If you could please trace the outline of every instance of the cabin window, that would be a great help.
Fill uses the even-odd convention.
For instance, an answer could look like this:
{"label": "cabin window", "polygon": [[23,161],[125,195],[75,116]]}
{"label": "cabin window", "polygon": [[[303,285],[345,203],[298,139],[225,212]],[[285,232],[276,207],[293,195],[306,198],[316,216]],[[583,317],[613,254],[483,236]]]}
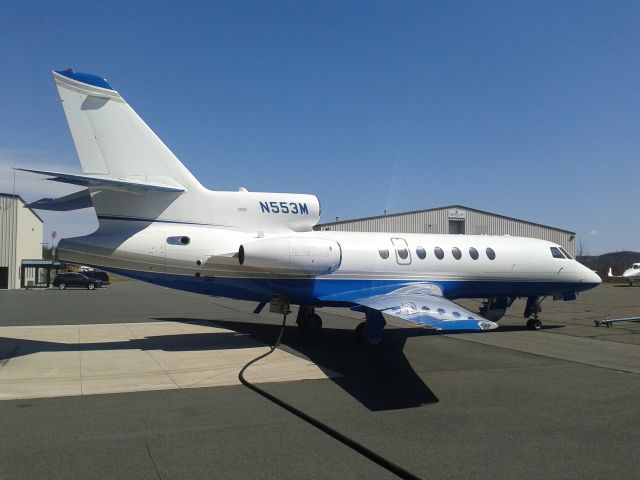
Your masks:
{"label": "cabin window", "polygon": [[444,253],[443,249],[439,247],[435,247],[434,249],[434,253],[437,259],[442,260],[444,257]]}
{"label": "cabin window", "polygon": [[559,259],[563,259],[565,258],[559,248],[555,247],[550,247],[551,253],[554,259],[555,258]]}
{"label": "cabin window", "polygon": [[453,257],[457,260],[460,260],[462,256],[460,249],[456,247],[453,247],[452,249],[452,253]]}
{"label": "cabin window", "polygon": [[486,253],[487,257],[491,260],[494,260],[496,257],[495,251],[490,247],[487,247],[486,249]]}
{"label": "cabin window", "polygon": [[564,248],[560,247],[559,247],[561,251],[565,256],[568,259],[573,259],[573,258]]}
{"label": "cabin window", "polygon": [[470,257],[474,260],[476,260],[479,258],[479,254],[477,250],[473,247],[470,247],[469,249],[469,253]]}
{"label": "cabin window", "polygon": [[380,249],[379,252],[380,257],[383,259],[388,259],[389,255],[389,250],[387,249]]}
{"label": "cabin window", "polygon": [[424,260],[426,257],[426,251],[423,247],[419,246],[420,247],[416,247],[416,254],[419,259]]}

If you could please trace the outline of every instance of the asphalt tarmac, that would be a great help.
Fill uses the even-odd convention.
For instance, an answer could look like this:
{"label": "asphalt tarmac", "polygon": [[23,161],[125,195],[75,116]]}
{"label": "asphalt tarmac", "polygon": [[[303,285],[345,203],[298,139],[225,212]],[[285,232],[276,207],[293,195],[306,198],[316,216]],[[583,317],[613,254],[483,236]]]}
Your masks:
{"label": "asphalt tarmac", "polygon": [[[292,315],[284,332],[283,351],[336,374],[328,379],[262,382],[259,386],[420,478],[529,479],[637,478],[640,467],[637,451],[640,444],[640,324],[620,324],[610,328],[593,326],[593,320],[640,315],[640,287],[605,285],[581,295],[576,302],[543,302],[544,330],[535,333],[525,328],[519,301],[502,321],[500,330],[478,334],[440,335],[392,321],[382,345],[372,350],[355,344],[353,331],[360,315],[343,309],[322,309],[323,331],[311,337],[296,329]],[[79,478],[160,479],[289,478],[398,478],[374,462],[241,385],[105,394],[90,394],[0,401],[0,479]],[[194,295],[131,281],[117,281],[101,290],[0,291],[0,333],[3,327],[132,325],[147,322],[155,329],[161,323],[227,330],[246,336],[257,345],[270,345],[279,333],[281,317],[270,313],[252,314],[253,304]],[[13,386],[2,375],[14,362],[43,354],[43,348],[0,334],[0,396]],[[223,348],[201,336],[196,345],[175,335],[155,338],[152,351],[180,355]],[[120,353],[106,344],[104,363]],[[65,353],[88,348],[80,342],[77,347],[65,347]],[[475,309],[477,303],[465,301],[464,305]]]}

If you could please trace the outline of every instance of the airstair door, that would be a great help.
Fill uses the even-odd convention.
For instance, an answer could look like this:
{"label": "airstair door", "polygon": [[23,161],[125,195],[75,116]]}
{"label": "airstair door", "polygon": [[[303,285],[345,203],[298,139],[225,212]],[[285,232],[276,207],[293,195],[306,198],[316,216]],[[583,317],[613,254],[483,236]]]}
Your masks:
{"label": "airstair door", "polygon": [[402,238],[391,238],[392,243],[394,247],[397,263],[401,265],[409,265],[411,262],[411,256],[406,240]]}

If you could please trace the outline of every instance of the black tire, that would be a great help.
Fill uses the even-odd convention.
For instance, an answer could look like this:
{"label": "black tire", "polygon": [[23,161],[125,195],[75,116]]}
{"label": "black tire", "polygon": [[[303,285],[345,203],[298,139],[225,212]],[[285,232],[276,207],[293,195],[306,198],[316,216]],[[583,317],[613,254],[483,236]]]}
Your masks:
{"label": "black tire", "polygon": [[529,319],[527,322],[527,327],[531,330],[537,331],[542,329],[542,323],[540,320],[536,319]]}
{"label": "black tire", "polygon": [[58,285],[58,289],[61,290],[62,290],[66,289],[66,285],[65,283],[61,283]]}
{"label": "black tire", "polygon": [[305,317],[303,321],[304,326],[304,330],[309,333],[316,333],[321,330],[322,326],[322,321],[320,316],[314,313]]}
{"label": "black tire", "polygon": [[381,343],[382,339],[381,338],[373,341],[369,338],[367,330],[367,322],[362,322],[355,328],[355,335],[356,343],[364,346],[368,348],[373,348],[377,346]]}
{"label": "black tire", "polygon": [[96,286],[95,285],[94,283],[90,283],[87,285],[87,289],[90,290],[94,290]]}

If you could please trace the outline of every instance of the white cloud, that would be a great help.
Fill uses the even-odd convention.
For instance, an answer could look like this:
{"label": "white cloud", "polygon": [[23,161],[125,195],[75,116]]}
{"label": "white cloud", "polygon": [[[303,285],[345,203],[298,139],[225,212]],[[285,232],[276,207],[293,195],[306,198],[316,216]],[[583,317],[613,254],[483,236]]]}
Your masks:
{"label": "white cloud", "polygon": [[594,236],[598,235],[599,233],[600,232],[596,229],[594,229],[589,232],[589,235]]}

